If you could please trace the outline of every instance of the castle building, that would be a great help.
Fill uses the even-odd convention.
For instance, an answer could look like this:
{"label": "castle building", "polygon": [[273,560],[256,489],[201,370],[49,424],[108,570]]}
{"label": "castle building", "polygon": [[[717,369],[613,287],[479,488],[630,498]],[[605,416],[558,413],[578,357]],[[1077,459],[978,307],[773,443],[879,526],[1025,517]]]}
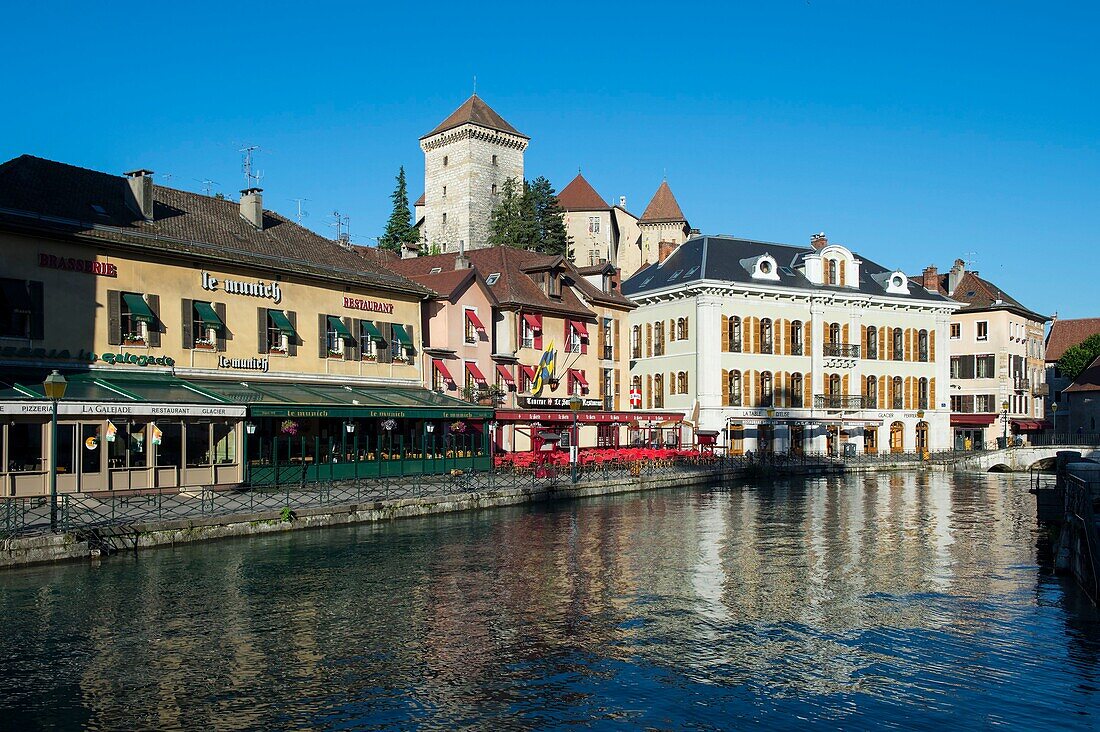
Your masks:
{"label": "castle building", "polygon": [[950,405],[954,447],[979,449],[992,444],[999,437],[1036,433],[1050,427],[1044,418],[1043,396],[1047,393],[1043,337],[1045,324],[1050,318],[1030,310],[975,271],[967,271],[964,260],[957,259],[948,273],[940,274],[935,266],[928,266],[917,280],[930,292],[948,296],[964,305],[952,314],[949,333],[950,363]]}
{"label": "castle building", "polygon": [[719,431],[721,443],[733,454],[745,452],[905,452],[947,449],[951,445],[947,344],[951,313],[960,307],[943,294],[927,290],[900,271],[886,269],[817,234],[806,247],[710,236],[691,238],[623,283],[622,291],[640,306],[630,314],[631,393],[640,395],[639,409],[678,409],[701,431]]}
{"label": "castle building", "polygon": [[[578,267],[592,267],[607,263],[618,268],[628,276],[638,269],[641,235],[637,218],[627,210],[625,197],[620,197],[617,205],[609,205],[595,190],[582,174],[578,174],[558,195],[558,201],[563,210],[566,230],[572,242],[573,262]],[[620,266],[619,261],[626,262],[626,268]]]}
{"label": "castle building", "polygon": [[457,252],[461,242],[467,250],[487,247],[490,217],[506,181],[512,179],[521,187],[524,180],[524,153],[530,138],[517,130],[475,94],[419,141],[424,154],[425,176],[425,192],[414,206],[421,237],[421,247],[442,252]]}
{"label": "castle building", "polygon": [[[638,268],[647,263],[655,263],[666,257],[667,253],[687,240],[691,233],[691,229],[667,181],[663,180],[638,221],[641,236]],[[627,277],[638,269],[629,270],[634,262],[624,261],[621,267]],[[662,256],[662,246],[665,252]]]}

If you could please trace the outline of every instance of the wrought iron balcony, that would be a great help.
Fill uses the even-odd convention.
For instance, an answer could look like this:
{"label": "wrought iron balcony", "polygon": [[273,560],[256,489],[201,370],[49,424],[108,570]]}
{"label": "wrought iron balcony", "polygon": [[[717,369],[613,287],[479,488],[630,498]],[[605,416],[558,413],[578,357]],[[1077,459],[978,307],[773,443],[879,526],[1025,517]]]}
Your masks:
{"label": "wrought iron balcony", "polygon": [[814,396],[814,406],[818,409],[845,410],[859,410],[864,408],[864,397],[860,395],[818,394]]}
{"label": "wrought iron balcony", "polygon": [[603,351],[603,359],[608,360],[613,360],[613,347],[610,345],[605,345]]}
{"label": "wrought iron balcony", "polygon": [[1030,380],[1025,377],[1014,377],[1014,387],[1015,391],[1020,392],[1024,392],[1030,390]]}
{"label": "wrought iron balcony", "polygon": [[823,344],[823,355],[827,357],[859,358],[860,348],[859,344],[850,344],[830,343]]}
{"label": "wrought iron balcony", "polygon": [[802,343],[793,343],[790,348],[791,352],[791,355],[799,356],[803,355],[803,347]]}

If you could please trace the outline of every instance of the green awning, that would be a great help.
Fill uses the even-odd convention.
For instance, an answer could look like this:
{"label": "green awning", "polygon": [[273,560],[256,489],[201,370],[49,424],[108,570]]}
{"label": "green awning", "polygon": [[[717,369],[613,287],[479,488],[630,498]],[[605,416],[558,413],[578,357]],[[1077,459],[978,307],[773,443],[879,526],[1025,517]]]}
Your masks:
{"label": "green awning", "polygon": [[222,322],[211,305],[205,302],[195,301],[194,307],[199,317],[207,327],[220,330],[225,327]]}
{"label": "green awning", "polygon": [[384,342],[385,340],[380,330],[376,327],[374,323],[370,321],[364,320],[362,323],[362,327],[370,339],[379,342]]}
{"label": "green awning", "polygon": [[135,320],[150,323],[156,323],[156,318],[141,295],[133,293],[123,293],[122,298],[129,309],[131,317]]}
{"label": "green awning", "polygon": [[284,313],[280,310],[269,310],[268,312],[270,317],[278,330],[289,336],[295,336],[296,334],[294,327]]}
{"label": "green awning", "polygon": [[330,328],[336,332],[340,336],[351,340],[352,336],[350,332],[341,320],[341,319],[335,316],[328,316],[327,320]]}
{"label": "green awning", "polygon": [[402,325],[398,324],[393,324],[393,331],[396,338],[400,343],[408,347],[412,347],[413,345],[411,338]]}

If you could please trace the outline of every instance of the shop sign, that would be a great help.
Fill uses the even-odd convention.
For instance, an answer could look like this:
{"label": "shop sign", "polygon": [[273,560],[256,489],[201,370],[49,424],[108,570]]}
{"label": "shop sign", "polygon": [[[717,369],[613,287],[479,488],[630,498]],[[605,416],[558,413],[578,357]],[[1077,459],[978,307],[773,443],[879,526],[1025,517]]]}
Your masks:
{"label": "shop sign", "polygon": [[373,408],[349,405],[338,407],[283,407],[252,404],[250,408],[253,417],[326,418],[344,418],[348,417],[363,418],[411,418],[466,419],[479,420],[493,417],[490,409],[481,411],[422,408],[397,409],[389,408]]}
{"label": "shop sign", "polygon": [[642,403],[642,397],[640,389],[632,388],[630,391],[630,404],[632,408],[640,408]]}
{"label": "shop sign", "polygon": [[[185,417],[209,417],[213,418],[244,417],[247,409],[243,406],[223,405],[197,405],[135,402],[129,403],[95,402],[74,402],[62,400],[58,404],[58,414],[66,416],[91,417],[134,416]],[[0,414],[9,415],[49,415],[52,407],[48,401],[22,401],[0,402]]]}
{"label": "shop sign", "polygon": [[70,257],[60,257],[40,252],[38,262],[40,267],[65,271],[73,271],[98,276],[117,277],[117,266],[111,263]]}
{"label": "shop sign", "polygon": [[[530,397],[520,396],[517,399],[519,407],[530,409],[571,409],[570,404],[570,397]],[[602,402],[598,399],[583,399],[582,409],[600,409]]]}
{"label": "shop sign", "polygon": [[218,291],[219,287],[226,293],[271,299],[277,304],[281,301],[281,290],[278,282],[267,283],[262,280],[248,281],[226,279],[220,280],[205,271],[201,271],[201,285],[203,289],[210,291]]}
{"label": "shop sign", "polygon": [[99,354],[81,349],[74,353],[67,349],[53,349],[7,346],[0,350],[0,357],[8,358],[46,360],[53,361],[70,361],[86,364],[101,362],[111,365],[133,365],[141,367],[152,366],[162,366],[171,367],[175,365],[175,360],[167,356],[154,356],[146,354],[124,353],[109,353]]}
{"label": "shop sign", "polygon": [[218,367],[224,369],[234,369],[260,371],[265,373],[269,371],[269,359],[256,357],[252,358],[231,358],[220,356],[218,362]]}
{"label": "shop sign", "polygon": [[385,314],[392,314],[394,311],[394,304],[368,299],[354,298],[346,296],[343,299],[343,304],[345,308]]}

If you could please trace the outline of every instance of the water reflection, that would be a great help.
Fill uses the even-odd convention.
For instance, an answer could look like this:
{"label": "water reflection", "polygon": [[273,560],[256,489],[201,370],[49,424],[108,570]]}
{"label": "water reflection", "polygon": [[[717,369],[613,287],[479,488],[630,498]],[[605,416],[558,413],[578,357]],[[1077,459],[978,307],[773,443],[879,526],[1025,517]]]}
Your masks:
{"label": "water reflection", "polygon": [[114,558],[100,565],[30,569],[0,575],[0,667],[5,693],[0,700],[0,724],[16,729],[85,726],[92,729],[304,729],[349,728],[546,729],[583,723],[598,728],[722,728],[755,722],[792,729],[814,719],[827,727],[932,727],[946,724],[1095,727],[1100,637],[1095,610],[1062,582],[1037,567],[1034,510],[1025,482],[1008,477],[895,474],[695,491],[669,491],[214,544]]}

